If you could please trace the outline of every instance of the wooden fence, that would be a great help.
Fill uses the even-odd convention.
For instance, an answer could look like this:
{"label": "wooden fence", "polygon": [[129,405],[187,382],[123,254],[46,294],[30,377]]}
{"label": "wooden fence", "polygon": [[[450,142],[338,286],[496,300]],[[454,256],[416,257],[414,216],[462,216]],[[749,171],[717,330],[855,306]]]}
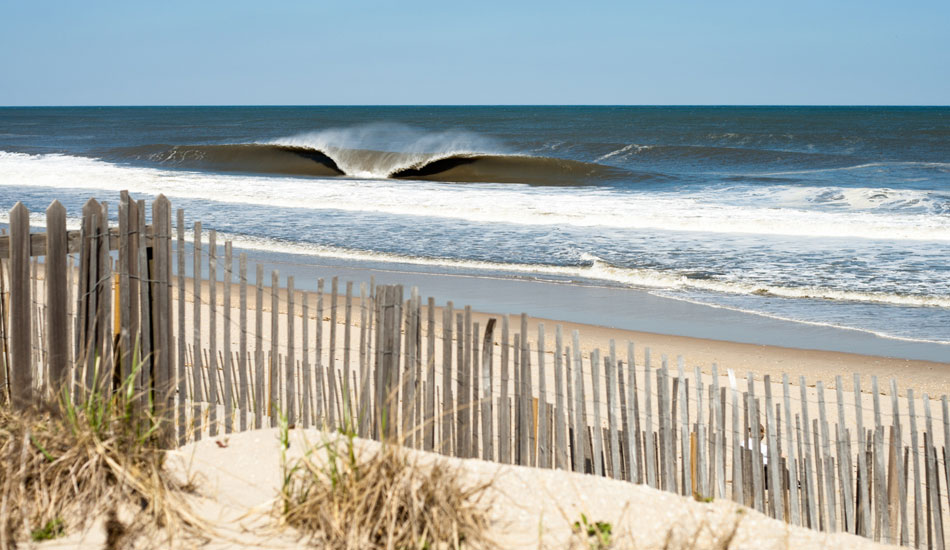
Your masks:
{"label": "wooden fence", "polygon": [[[19,203],[10,213],[10,236],[0,238],[0,318],[3,395],[18,407],[26,407],[40,394],[69,383],[77,394],[134,375],[136,386],[163,420],[170,444],[278,424],[282,414],[292,426],[349,429],[367,438],[397,437],[407,446],[449,455],[607,476],[701,499],[728,498],[787,522],[829,532],[846,531],[888,543],[944,549],[944,498],[950,509],[950,468],[946,457],[950,426],[947,397],[940,397],[942,428],[934,426],[933,401],[908,389],[901,396],[893,379],[883,388],[875,377],[866,388],[860,376],[809,385],[804,378],[742,377],[713,365],[688,369],[681,358],[656,357],[628,342],[601,350],[583,346],[577,330],[566,336],[558,324],[552,334],[525,315],[492,317],[447,303],[441,306],[399,286],[317,280],[301,283],[257,264],[251,279],[246,253],[235,258],[230,244],[196,222],[188,228],[179,209],[173,234],[171,204],[161,195],[152,204],[152,224],[146,225],[146,204],[121,194],[117,228],[108,227],[108,205],[91,200],[83,208],[80,231],[66,231],[66,210],[55,201],[48,209],[46,233],[30,234],[29,211]],[[144,358],[143,367],[133,371],[135,357]]]}

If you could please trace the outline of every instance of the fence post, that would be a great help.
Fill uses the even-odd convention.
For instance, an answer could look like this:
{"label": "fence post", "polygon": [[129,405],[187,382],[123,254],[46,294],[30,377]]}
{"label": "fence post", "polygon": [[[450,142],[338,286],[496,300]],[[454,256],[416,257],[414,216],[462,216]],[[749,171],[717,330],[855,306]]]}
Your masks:
{"label": "fence post", "polygon": [[50,390],[55,393],[61,391],[68,380],[68,327],[67,304],[67,280],[66,265],[67,251],[66,210],[59,201],[53,201],[46,211],[47,221],[47,254],[45,264],[46,270],[47,340],[49,348],[49,372],[51,385]]}
{"label": "fence post", "polygon": [[173,379],[172,324],[170,290],[171,266],[171,204],[164,195],[159,195],[153,203],[152,221],[153,225],[153,252],[155,272],[153,279],[155,287],[153,293],[154,334],[157,342],[156,351],[155,401],[157,409],[157,416],[162,419],[163,440],[169,445],[174,439],[174,398],[172,385]]}
{"label": "fence post", "polygon": [[10,299],[11,359],[10,371],[11,375],[11,399],[16,409],[25,409],[32,404],[32,377],[31,321],[30,244],[29,210],[18,201],[10,213]]}
{"label": "fence post", "polygon": [[101,349],[99,374],[100,378],[98,382],[100,391],[109,391],[112,387],[114,370],[113,349],[113,318],[112,297],[113,293],[110,248],[110,236],[108,222],[108,206],[107,202],[102,202],[100,214],[98,218],[99,224],[98,255],[98,279],[96,280],[99,305],[97,312],[98,336]]}
{"label": "fence post", "polygon": [[482,347],[482,356],[481,360],[482,374],[481,378],[482,388],[481,392],[482,398],[480,407],[482,423],[481,433],[482,443],[482,459],[492,461],[494,460],[494,435],[492,427],[493,400],[492,385],[494,375],[493,368],[493,336],[496,318],[489,318],[486,325]]}
{"label": "fence post", "polygon": [[119,305],[118,309],[119,317],[119,353],[120,381],[125,382],[131,373],[132,346],[131,317],[132,310],[131,305],[131,250],[130,241],[133,234],[130,229],[131,200],[127,191],[122,190],[120,194],[120,199],[118,207],[119,233],[118,238],[119,242],[117,263],[119,279]]}
{"label": "fence post", "polygon": [[377,289],[377,297],[380,314],[379,325],[382,329],[382,337],[379,343],[381,358],[377,382],[376,403],[375,410],[377,415],[376,422],[381,440],[396,434],[397,429],[391,412],[397,408],[393,391],[395,381],[394,372],[395,347],[394,336],[394,331],[399,329],[395,317],[395,300],[401,300],[397,295],[396,287],[380,285]]}

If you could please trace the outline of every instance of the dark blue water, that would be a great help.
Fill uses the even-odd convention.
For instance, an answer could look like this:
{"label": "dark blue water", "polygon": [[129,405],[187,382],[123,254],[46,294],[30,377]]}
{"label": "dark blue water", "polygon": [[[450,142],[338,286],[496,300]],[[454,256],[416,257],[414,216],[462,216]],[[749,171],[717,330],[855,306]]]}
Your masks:
{"label": "dark blue water", "polygon": [[53,197],[65,201],[74,213],[90,194],[108,199],[124,188],[141,195],[165,193],[190,216],[248,246],[308,254],[414,264],[429,271],[488,272],[514,277],[596,282],[647,289],[656,294],[797,321],[853,328],[902,339],[950,342],[950,108],[690,107],[198,107],[194,108],[0,108],[0,209],[22,200],[39,212]]}

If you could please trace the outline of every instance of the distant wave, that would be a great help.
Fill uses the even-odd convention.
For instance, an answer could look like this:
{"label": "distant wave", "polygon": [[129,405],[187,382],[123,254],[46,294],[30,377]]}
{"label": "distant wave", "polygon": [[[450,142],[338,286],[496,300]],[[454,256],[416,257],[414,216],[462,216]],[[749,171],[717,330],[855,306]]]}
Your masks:
{"label": "distant wave", "polygon": [[107,160],[118,161],[134,160],[196,170],[322,177],[344,176],[386,179],[407,179],[467,183],[521,183],[535,185],[585,185],[620,179],[637,181],[663,177],[659,174],[635,173],[623,169],[596,164],[556,158],[468,151],[449,151],[434,153],[411,153],[329,147],[321,149],[306,146],[277,143],[218,145],[151,145],[114,149],[102,156]]}

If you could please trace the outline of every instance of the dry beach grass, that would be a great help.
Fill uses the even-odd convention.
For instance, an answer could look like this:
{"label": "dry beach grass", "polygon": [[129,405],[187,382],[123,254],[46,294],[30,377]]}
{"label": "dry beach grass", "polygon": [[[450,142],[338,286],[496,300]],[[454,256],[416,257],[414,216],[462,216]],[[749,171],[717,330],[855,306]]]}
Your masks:
{"label": "dry beach grass", "polygon": [[[375,452],[358,452],[352,430],[342,434],[323,434],[319,442],[304,451],[302,456],[292,460],[283,455],[281,466],[283,480],[277,504],[277,513],[280,521],[295,529],[315,547],[339,550],[406,548],[446,549],[495,547],[489,539],[488,503],[484,497],[493,480],[467,485],[463,483],[461,470],[441,461],[423,465],[395,441],[387,441]],[[291,441],[285,424],[281,432],[281,447],[286,452]]]}
{"label": "dry beach grass", "polygon": [[191,510],[186,498],[192,488],[188,482],[168,474],[165,468],[166,453],[161,444],[156,420],[136,406],[138,401],[126,385],[108,397],[94,390],[76,402],[66,391],[55,395],[26,410],[16,410],[8,403],[0,406],[0,548],[6,550],[26,541],[41,541],[84,531],[97,521],[105,527],[105,548],[148,547],[167,547],[179,541],[201,536],[208,528]]}

